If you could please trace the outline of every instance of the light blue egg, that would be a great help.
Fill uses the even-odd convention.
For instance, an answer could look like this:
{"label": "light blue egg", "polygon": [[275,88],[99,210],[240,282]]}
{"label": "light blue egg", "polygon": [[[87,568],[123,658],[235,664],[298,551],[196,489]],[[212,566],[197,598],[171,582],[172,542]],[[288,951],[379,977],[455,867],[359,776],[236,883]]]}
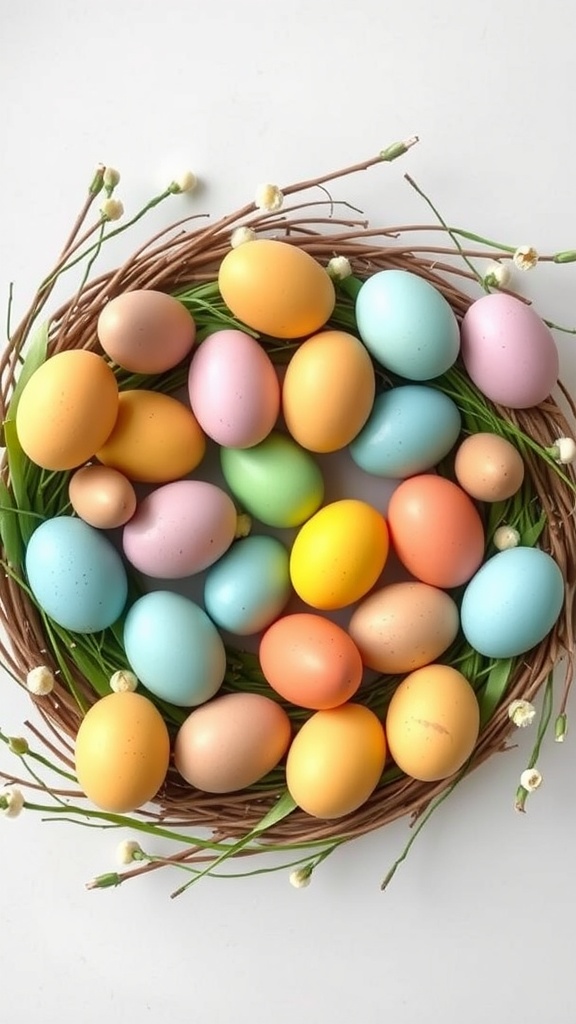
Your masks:
{"label": "light blue egg", "polygon": [[127,576],[121,557],[106,536],[80,519],[68,516],[61,516],[46,520],[35,530],[27,546],[25,562],[27,578],[34,597],[46,614],[66,630],[85,634],[98,632],[111,626],[121,615],[127,599]]}
{"label": "light blue egg", "polygon": [[204,605],[210,617],[222,628],[234,634],[245,636],[260,632],[279,616],[288,601],[291,594],[288,551],[280,541],[271,536],[251,536],[235,543],[221,559],[209,569],[205,580]]}
{"label": "light blue egg", "polygon": [[564,599],[564,582],[560,568],[550,556],[539,549],[521,546],[497,553],[486,562],[469,582],[464,593],[461,609],[461,626],[467,640],[474,649],[489,657],[498,658],[512,657],[526,652],[541,642],[553,628],[560,614]]}
{"label": "light blue egg", "polygon": [[459,353],[460,341],[458,322],[448,302],[438,290],[426,280],[407,271],[390,269],[378,272],[366,280],[359,291],[356,302],[356,319],[360,337],[375,359],[386,369],[409,380],[422,381],[438,377],[453,365]]}
{"label": "light blue egg", "polygon": [[461,429],[461,418],[457,405],[446,395],[437,389],[423,385],[407,385],[394,388],[377,396],[370,416],[360,433],[349,446],[351,457],[360,468],[369,473],[385,477],[400,479],[423,472],[437,464],[450,450],[457,440]]}
{"label": "light blue egg", "polygon": [[210,699],[222,684],[226,667],[225,648],[217,629],[202,608],[184,596],[168,591],[154,591],[138,599],[128,612],[124,627],[124,643],[126,656],[131,668],[149,691],[162,699],[179,706],[187,707],[196,706]]}

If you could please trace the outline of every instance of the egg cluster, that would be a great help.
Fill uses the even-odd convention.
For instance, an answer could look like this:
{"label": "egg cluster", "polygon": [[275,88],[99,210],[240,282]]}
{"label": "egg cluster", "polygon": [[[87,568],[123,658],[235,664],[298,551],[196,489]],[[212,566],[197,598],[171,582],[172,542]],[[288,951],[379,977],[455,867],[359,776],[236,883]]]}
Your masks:
{"label": "egg cluster", "polygon": [[[362,806],[379,783],[388,753],[405,774],[425,782],[448,778],[466,762],[478,740],[479,706],[471,681],[442,658],[459,635],[485,658],[514,658],[538,644],[554,626],[565,598],[562,574],[550,555],[528,546],[486,556],[485,504],[510,499],[523,484],[524,464],[518,448],[497,433],[462,434],[461,410],[438,384],[459,359],[477,391],[506,408],[528,408],[545,400],[557,380],[558,356],[551,333],[531,308],[511,296],[490,293],[472,304],[460,325],[442,293],[417,274],[391,268],[368,277],[357,294],[355,334],[330,325],[336,295],[329,274],[307,252],[287,242],[260,238],[231,250],[219,266],[219,291],[240,327],[215,330],[195,347],[195,321],[178,299],[152,290],[126,292],[108,301],[96,330],[103,354],[81,350],[58,352],[37,369],[21,392],[15,424],[22,450],[37,466],[68,474],[71,513],[47,519],[34,531],[26,551],[27,580],[39,607],[63,629],[88,635],[119,625],[128,666],[155,700],[191,710],[172,744],[158,707],[142,693],[112,693],[96,702],[80,725],[76,745],[76,772],[87,797],[108,811],[131,811],[156,796],[171,759],[187,784],[210,793],[230,793],[256,783],[285,758],[287,786],[297,804],[312,816],[336,819]],[[259,666],[271,693],[220,693],[227,671],[225,637],[256,637]],[[322,461],[340,451],[360,478],[391,481],[388,506],[350,494],[345,473],[337,495],[329,496]],[[132,374],[163,375],[189,358],[187,396],[177,397],[140,387],[120,390],[111,363]],[[362,702],[372,671],[400,677],[384,717]],[[200,579],[203,592],[198,602],[173,589],[168,581]],[[130,598],[126,564],[149,579],[143,597]],[[281,700],[311,712],[296,733]],[[218,451],[219,483],[204,479],[209,450]],[[251,536],[243,536],[246,512],[255,520]],[[273,364],[270,351],[285,351],[284,366]],[[392,563],[399,580],[384,575]]]}

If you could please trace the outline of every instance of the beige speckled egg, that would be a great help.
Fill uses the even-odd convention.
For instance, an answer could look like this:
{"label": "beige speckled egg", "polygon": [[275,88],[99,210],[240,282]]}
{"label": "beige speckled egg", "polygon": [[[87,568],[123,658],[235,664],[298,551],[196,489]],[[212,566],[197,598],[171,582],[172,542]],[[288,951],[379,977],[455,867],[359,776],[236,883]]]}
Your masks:
{"label": "beige speckled egg", "polygon": [[120,366],[130,371],[145,374],[161,373],[177,365],[190,351],[195,341],[196,329],[194,320],[183,304],[171,295],[151,289],[138,289],[123,293],[110,300],[100,314],[97,324],[98,338],[106,354]]}
{"label": "beige speckled egg", "polygon": [[69,498],[74,510],[81,519],[98,529],[113,529],[124,525],[134,514],[137,502],[135,490],[129,480],[121,472],[109,467],[93,464],[81,468],[74,473],[69,482]]}
{"label": "beige speckled egg", "polygon": [[504,500],[513,496],[521,487],[524,477],[524,462],[519,452],[509,440],[497,434],[486,432],[469,435],[460,445],[455,456],[454,472],[460,485],[466,492],[479,501],[492,502]]}

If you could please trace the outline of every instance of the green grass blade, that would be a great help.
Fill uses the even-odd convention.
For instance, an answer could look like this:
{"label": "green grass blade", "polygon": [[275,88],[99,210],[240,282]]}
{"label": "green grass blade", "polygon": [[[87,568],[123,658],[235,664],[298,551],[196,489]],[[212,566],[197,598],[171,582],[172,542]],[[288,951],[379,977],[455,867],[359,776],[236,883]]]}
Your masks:
{"label": "green grass blade", "polygon": [[28,381],[36,370],[46,361],[49,335],[49,322],[46,321],[35,330],[26,349],[26,355],[13,392],[8,411],[7,418],[10,422],[14,420],[21,395]]}
{"label": "green grass blade", "polygon": [[490,670],[484,689],[479,693],[480,715],[481,728],[488,722],[505,693],[507,688],[515,659],[509,658],[496,661]]}
{"label": "green grass blade", "polygon": [[0,513],[0,535],[5,554],[6,561],[14,568],[21,569],[24,555],[24,548],[18,513],[12,494],[4,482],[0,480],[0,505],[2,509]]}

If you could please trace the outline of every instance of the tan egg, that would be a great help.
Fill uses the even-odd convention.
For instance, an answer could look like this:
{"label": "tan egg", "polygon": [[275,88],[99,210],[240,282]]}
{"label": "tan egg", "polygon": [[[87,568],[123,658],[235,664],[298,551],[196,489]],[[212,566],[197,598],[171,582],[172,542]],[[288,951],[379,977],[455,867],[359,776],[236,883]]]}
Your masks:
{"label": "tan egg", "polygon": [[178,364],[189,352],[194,344],[196,331],[194,320],[182,303],[171,295],[150,289],[139,289],[123,293],[112,299],[105,305],[98,319],[97,334],[103,349],[118,365],[130,371],[145,374],[162,373]]}
{"label": "tan egg", "polygon": [[519,452],[511,442],[497,434],[485,432],[470,435],[460,445],[456,453],[454,468],[456,477],[461,487],[474,498],[480,501],[493,502],[504,500],[513,496],[519,489],[523,482],[525,469],[523,460]]}
{"label": "tan egg", "polygon": [[409,674],[399,685],[392,697],[386,717],[386,732],[389,751],[399,768],[409,776],[420,781],[431,782],[448,778],[462,767],[473,751],[479,733],[479,707],[474,690],[465,677],[453,667],[432,663]]}
{"label": "tan egg", "polygon": [[456,637],[459,626],[458,608],[452,598],[441,589],[419,582],[402,582],[385,586],[366,597],[354,611],[347,629],[359,650],[364,664],[371,669],[388,674],[399,674],[409,672],[437,660],[447,649]]}
{"label": "tan egg", "polygon": [[179,729],[175,743],[174,760],[177,769],[184,779],[197,789],[212,793],[229,793],[248,787],[263,777],[277,765],[287,750],[291,737],[291,726],[288,716],[281,706],[269,698],[256,693],[232,693],[215,698],[192,712]]}
{"label": "tan egg", "polygon": [[69,484],[69,498],[73,508],[79,517],[92,526],[99,529],[114,529],[127,523],[135,513],[137,501],[135,491],[129,480],[121,472],[109,467],[94,464],[77,470],[73,475]]}

